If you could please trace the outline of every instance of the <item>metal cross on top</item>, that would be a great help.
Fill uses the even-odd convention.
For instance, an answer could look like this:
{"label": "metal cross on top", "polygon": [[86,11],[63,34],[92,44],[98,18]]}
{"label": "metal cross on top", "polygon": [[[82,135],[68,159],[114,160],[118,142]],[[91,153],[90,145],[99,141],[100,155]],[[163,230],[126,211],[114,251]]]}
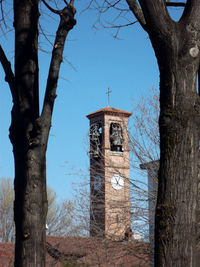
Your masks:
{"label": "metal cross on top", "polygon": [[108,86],[108,91],[107,89],[106,93],[108,96],[108,106],[110,106],[110,93],[112,92]]}

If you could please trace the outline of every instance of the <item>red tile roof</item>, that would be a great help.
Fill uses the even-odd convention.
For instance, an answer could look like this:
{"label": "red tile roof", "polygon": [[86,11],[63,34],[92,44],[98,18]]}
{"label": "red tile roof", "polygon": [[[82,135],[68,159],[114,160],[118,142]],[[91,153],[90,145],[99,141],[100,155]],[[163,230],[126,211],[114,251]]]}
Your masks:
{"label": "red tile roof", "polygon": [[13,266],[14,250],[14,243],[7,243],[4,242],[0,243],[0,267],[9,267]]}
{"label": "red tile roof", "polygon": [[[132,267],[141,266],[145,267],[149,266],[149,252],[147,243],[138,242],[134,240],[126,242],[113,242],[108,240],[102,239],[89,238],[77,237],[58,237],[48,236],[47,239],[47,243],[46,266],[62,267],[64,263],[68,266],[89,266],[93,267],[98,266],[104,267],[108,266],[121,266]],[[14,252],[14,243],[0,243],[0,267],[4,266],[7,267],[13,266]]]}
{"label": "red tile roof", "polygon": [[132,115],[132,113],[127,111],[122,110],[111,107],[106,107],[101,109],[100,109],[94,112],[87,115],[86,117],[90,119],[90,118],[98,116],[104,114],[108,114],[117,116],[121,115],[122,116],[128,117]]}

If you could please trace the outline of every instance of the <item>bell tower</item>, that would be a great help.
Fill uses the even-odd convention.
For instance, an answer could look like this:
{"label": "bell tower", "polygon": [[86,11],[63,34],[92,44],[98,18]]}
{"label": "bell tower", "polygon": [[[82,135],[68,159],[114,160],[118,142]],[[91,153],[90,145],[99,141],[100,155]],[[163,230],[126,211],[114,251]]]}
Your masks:
{"label": "bell tower", "polygon": [[90,121],[90,192],[90,236],[99,236],[119,240],[124,238],[131,232],[130,211],[130,200],[129,177],[129,167],[128,120],[131,113],[126,111],[121,110],[110,107],[106,107],[86,116]]}

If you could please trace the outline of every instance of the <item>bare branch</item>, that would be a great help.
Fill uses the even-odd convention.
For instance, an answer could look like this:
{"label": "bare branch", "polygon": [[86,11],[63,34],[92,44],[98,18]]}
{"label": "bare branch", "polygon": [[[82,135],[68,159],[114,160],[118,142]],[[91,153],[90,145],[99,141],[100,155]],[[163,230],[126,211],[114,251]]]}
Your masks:
{"label": "bare branch", "polygon": [[74,0],[70,0],[70,3],[69,3],[73,8],[74,6]]}
{"label": "bare branch", "polygon": [[[107,9],[114,8],[117,10],[121,10],[120,11],[122,10],[116,6],[119,4],[120,0],[117,1],[113,3],[108,2],[110,1],[105,0],[105,2],[107,5]],[[105,12],[107,11],[106,9]]]}
{"label": "bare branch", "polygon": [[185,7],[186,4],[183,2],[166,2],[166,6],[180,7]]}
{"label": "bare branch", "polygon": [[42,0],[42,1],[48,9],[52,12],[56,14],[60,14],[62,12],[54,9],[50,6],[49,6],[45,0]]}
{"label": "bare branch", "polygon": [[[42,118],[45,118],[46,123],[50,128],[52,113],[53,111],[54,101],[56,97],[56,93],[57,85],[59,74],[61,62],[63,61],[63,52],[66,39],[67,35],[76,23],[76,21],[74,17],[76,11],[74,7],[70,5],[68,5],[61,11],[60,16],[60,23],[57,31],[53,49],[52,54],[52,55],[47,82],[45,97],[43,107],[42,114]],[[48,132],[47,132],[43,134],[48,134]]]}
{"label": "bare branch", "polygon": [[144,16],[142,9],[140,8],[136,0],[126,0],[127,4],[128,4],[130,9],[133,13],[143,28],[145,29],[146,22]]}
{"label": "bare branch", "polygon": [[64,2],[67,6],[70,5],[72,7],[74,7],[74,0],[70,0],[70,1],[69,5],[66,0],[63,0]]}
{"label": "bare branch", "polygon": [[[1,8],[0,9],[1,9],[1,13],[2,17],[1,22],[2,20],[5,27],[6,27],[5,17],[4,14],[3,1],[1,1],[0,4]],[[2,28],[2,27],[1,26],[1,28]]]}
{"label": "bare branch", "polygon": [[192,1],[187,1],[185,7],[183,14],[180,20],[184,23],[188,23],[189,20],[191,26],[189,27],[195,28],[193,29],[200,27],[200,23],[199,19],[196,19],[199,17],[200,9],[199,1],[197,0],[190,0]]}
{"label": "bare branch", "polygon": [[[116,25],[106,26],[102,26],[103,28],[108,29],[117,29],[129,26],[133,25],[139,21],[133,21],[135,22],[126,23],[128,24]],[[95,27],[95,29],[99,30],[99,28]]]}
{"label": "bare branch", "polygon": [[5,73],[5,80],[8,82],[12,95],[14,101],[15,96],[16,92],[15,94],[15,79],[14,74],[11,67],[11,63],[8,60],[1,45],[0,46],[0,60]]}
{"label": "bare branch", "polygon": [[117,25],[112,25],[112,24],[109,26],[102,25],[102,28],[99,28],[95,26],[94,27],[93,25],[94,29],[99,30],[103,28],[106,29],[117,29],[116,33],[114,35],[113,33],[113,38],[116,39],[120,39],[118,36],[119,32],[121,28],[126,27],[133,25],[139,21],[133,21],[135,22],[130,22],[125,24]]}
{"label": "bare branch", "polygon": [[[170,17],[167,8],[166,3],[165,1],[155,0],[139,0],[140,5],[144,15],[146,22],[146,30],[148,31],[149,28],[155,32],[160,33],[158,34],[162,33],[164,35],[166,34],[166,30],[171,24],[171,29],[174,22]],[[151,27],[153,25],[156,27]],[[159,17],[158,15],[159,13]]]}
{"label": "bare branch", "polygon": [[49,44],[53,47],[53,44],[48,37],[46,33],[45,35],[45,31],[44,33],[42,26],[41,28],[41,24],[39,24],[39,28],[40,28],[42,34]]}

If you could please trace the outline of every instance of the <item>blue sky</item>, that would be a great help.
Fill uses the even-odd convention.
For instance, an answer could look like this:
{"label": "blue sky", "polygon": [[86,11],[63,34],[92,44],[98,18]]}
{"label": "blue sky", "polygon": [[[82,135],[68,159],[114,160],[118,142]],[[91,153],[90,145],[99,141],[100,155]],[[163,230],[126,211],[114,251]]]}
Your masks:
{"label": "blue sky", "polygon": [[[132,101],[137,99],[144,95],[149,87],[159,87],[159,76],[157,64],[154,53],[147,35],[141,28],[138,23],[132,26],[122,29],[119,34],[120,40],[116,40],[112,36],[113,29],[103,29],[95,30],[91,28],[96,20],[96,15],[94,11],[89,11],[81,13],[83,9],[83,2],[78,1],[76,6],[77,10],[76,18],[77,24],[69,35],[66,44],[64,54],[67,60],[62,64],[54,112],[47,154],[47,184],[55,190],[59,199],[72,198],[72,183],[79,183],[84,179],[82,175],[88,173],[89,161],[87,154],[87,145],[85,141],[87,136],[89,126],[89,122],[85,115],[107,106],[107,97],[105,93],[108,87],[112,90],[110,101],[111,106],[129,111],[132,111]],[[4,81],[4,73],[0,68],[1,77],[0,106],[0,177],[14,177],[14,170],[12,148],[8,136],[8,131],[10,123],[10,113],[12,105],[11,97],[8,86]],[[40,53],[40,86],[41,92],[40,97],[42,101],[48,69],[50,55],[45,53]],[[8,53],[9,60],[13,61],[13,42],[12,33],[8,33],[2,43],[3,47]],[[42,18],[44,25],[49,32],[55,31],[56,22],[49,19]],[[42,39],[41,47],[44,48]],[[82,172],[78,172],[81,168]]]}

